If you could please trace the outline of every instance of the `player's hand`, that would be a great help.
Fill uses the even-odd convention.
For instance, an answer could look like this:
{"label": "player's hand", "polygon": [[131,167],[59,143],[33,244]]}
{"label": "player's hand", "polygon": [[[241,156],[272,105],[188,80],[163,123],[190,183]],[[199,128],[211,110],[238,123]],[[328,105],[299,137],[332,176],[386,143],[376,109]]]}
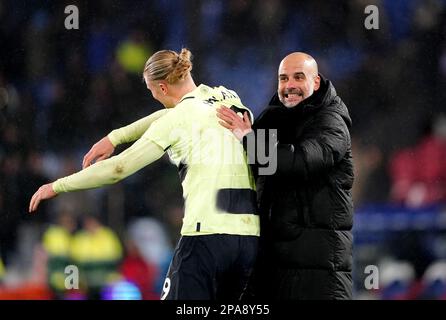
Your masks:
{"label": "player's hand", "polygon": [[52,186],[52,182],[48,184],[42,185],[34,194],[31,199],[29,206],[29,211],[30,213],[36,211],[41,201],[44,200],[54,198],[58,194],[53,190]]}
{"label": "player's hand", "polygon": [[217,117],[223,121],[219,121],[219,124],[228,129],[235,135],[237,139],[241,141],[243,137],[247,134],[252,131],[251,126],[252,126],[250,121],[248,111],[244,112],[243,116],[241,116],[235,112],[231,109],[224,106],[220,106],[217,110]]}
{"label": "player's hand", "polygon": [[98,162],[102,160],[107,159],[114,152],[115,148],[108,137],[105,137],[101,139],[101,140],[94,144],[87,154],[85,155],[83,159],[82,168],[84,169],[89,166],[94,162]]}

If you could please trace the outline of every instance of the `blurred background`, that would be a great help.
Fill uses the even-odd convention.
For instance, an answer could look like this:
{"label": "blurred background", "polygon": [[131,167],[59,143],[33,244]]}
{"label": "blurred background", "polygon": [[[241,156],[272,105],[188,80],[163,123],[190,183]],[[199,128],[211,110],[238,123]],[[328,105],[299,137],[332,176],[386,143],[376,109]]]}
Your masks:
{"label": "blurred background", "polygon": [[[302,1],[280,0],[170,0],[27,1],[0,0],[0,299],[158,299],[174,246],[178,240],[183,214],[181,189],[176,169],[165,157],[116,185],[95,190],[62,195],[42,206],[36,214],[27,214],[30,197],[40,185],[80,170],[83,156],[95,142],[111,131],[163,107],[151,97],[142,81],[141,72],[146,59],[157,50],[189,48],[195,56],[193,74],[196,82],[213,86],[222,85],[235,90],[256,115],[263,110],[276,90],[278,65],[283,57],[293,51],[306,51],[317,59],[321,73],[330,79],[349,108],[353,121],[352,137],[355,168],[354,281],[356,299],[446,299],[446,0],[366,0]],[[366,30],[364,8],[371,3],[379,7],[379,30]],[[65,30],[65,6],[75,4],[79,10],[79,30]],[[79,290],[65,290],[66,265],[76,265],[79,269]],[[367,290],[365,268],[370,265],[378,266],[379,287]]]}

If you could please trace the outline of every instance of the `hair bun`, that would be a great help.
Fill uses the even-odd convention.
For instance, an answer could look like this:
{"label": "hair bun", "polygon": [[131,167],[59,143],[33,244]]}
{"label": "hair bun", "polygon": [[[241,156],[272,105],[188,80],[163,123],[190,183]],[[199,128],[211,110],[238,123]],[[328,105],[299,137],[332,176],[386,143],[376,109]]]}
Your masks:
{"label": "hair bun", "polygon": [[177,54],[177,58],[175,63],[173,65],[173,70],[167,75],[166,79],[171,85],[179,80],[183,80],[192,69],[192,64],[191,60],[192,56],[191,52],[186,48],[183,48],[179,54]]}
{"label": "hair bun", "polygon": [[183,48],[179,53],[169,50],[162,50],[157,52],[151,56],[145,65],[143,75],[149,80],[166,80],[169,84],[173,84],[180,80],[185,79],[192,69],[192,54],[187,48]]}

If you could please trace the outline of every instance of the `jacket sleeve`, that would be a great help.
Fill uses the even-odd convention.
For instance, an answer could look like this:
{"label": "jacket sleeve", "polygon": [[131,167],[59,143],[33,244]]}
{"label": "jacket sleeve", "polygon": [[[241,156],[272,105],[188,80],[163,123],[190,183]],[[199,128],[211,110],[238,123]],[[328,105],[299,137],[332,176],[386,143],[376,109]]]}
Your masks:
{"label": "jacket sleeve", "polygon": [[347,125],[341,116],[335,113],[324,113],[317,116],[311,124],[302,133],[298,141],[294,144],[277,144],[277,174],[298,176],[307,179],[327,173],[333,167],[342,160],[350,145],[350,136]]}

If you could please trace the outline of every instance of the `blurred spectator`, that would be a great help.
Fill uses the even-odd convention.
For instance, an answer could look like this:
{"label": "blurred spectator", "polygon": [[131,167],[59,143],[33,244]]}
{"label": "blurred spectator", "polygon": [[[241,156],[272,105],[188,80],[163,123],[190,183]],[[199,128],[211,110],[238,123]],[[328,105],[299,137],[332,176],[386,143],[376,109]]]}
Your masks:
{"label": "blurred spectator", "polygon": [[145,63],[147,59],[153,52],[149,46],[141,31],[134,31],[129,37],[129,38],[120,44],[117,48],[117,59],[123,68],[129,73],[133,74],[140,75]]}
{"label": "blurred spectator", "polygon": [[432,127],[432,131],[425,135],[417,145],[398,151],[392,158],[390,162],[390,174],[392,178],[392,185],[391,196],[392,200],[413,207],[431,204],[446,200],[446,115],[440,114],[435,119]]}
{"label": "blurred spectator", "polygon": [[379,266],[380,274],[380,291],[381,299],[388,300],[405,300],[409,296],[411,288],[414,284],[415,278],[415,271],[413,267],[409,262],[405,261],[391,261],[383,261]]}
{"label": "blurred spectator", "polygon": [[137,286],[144,300],[159,300],[160,294],[155,287],[159,271],[156,265],[144,259],[138,247],[132,239],[128,239],[126,243],[126,254],[120,267],[120,271],[123,277]]}
{"label": "blurred spectator", "polygon": [[114,231],[106,227],[95,216],[85,216],[83,222],[83,228],[74,235],[71,244],[71,257],[73,262],[79,269],[80,278],[84,288],[88,293],[89,299],[99,299],[101,288],[106,284],[119,278],[118,269],[119,264],[122,257],[122,248],[119,240]]}
{"label": "blurred spectator", "polygon": [[446,261],[439,261],[432,263],[426,270],[423,276],[422,281],[422,290],[417,298],[422,299],[427,299],[431,300],[435,299],[442,300],[446,300]]}
{"label": "blurred spectator", "polygon": [[354,161],[354,169],[355,181],[353,191],[353,199],[355,206],[359,206],[363,203],[376,203],[387,201],[388,193],[385,187],[387,184],[381,180],[383,180],[381,167],[384,161],[383,157],[383,153],[377,145],[368,145],[353,136],[352,143],[352,149]]}
{"label": "blurred spectator", "polygon": [[164,280],[168,270],[173,251],[166,232],[160,222],[152,218],[140,218],[130,223],[128,230],[129,239],[131,239],[146,263],[156,267],[156,275],[154,281],[154,294],[159,298],[161,294]]}
{"label": "blurred spectator", "polygon": [[5,270],[5,269],[1,256],[0,257],[0,285],[2,282],[6,271]]}
{"label": "blurred spectator", "polygon": [[46,9],[39,9],[34,12],[28,25],[28,29],[26,33],[27,61],[27,73],[31,79],[38,79],[47,73],[53,59],[52,50],[54,47],[50,45],[51,28],[51,22],[52,18]]}
{"label": "blurred spectator", "polygon": [[113,34],[111,30],[111,26],[104,21],[99,21],[91,26],[91,32],[89,35],[87,43],[87,52],[88,68],[90,72],[94,74],[98,73],[102,73],[106,71],[110,64],[112,60],[112,54],[114,47]]}
{"label": "blurred spectator", "polygon": [[66,279],[65,268],[72,263],[71,262],[70,254],[72,238],[76,227],[76,222],[69,212],[61,212],[57,217],[55,223],[49,226],[42,237],[43,246],[48,256],[47,259],[47,271],[48,283],[53,292],[54,296],[59,299],[63,298],[66,289],[65,286],[65,277]]}
{"label": "blurred spectator", "polygon": [[122,281],[117,281],[109,284],[104,287],[101,291],[101,300],[141,300],[143,297],[137,285],[130,281],[120,280]]}
{"label": "blurred spectator", "polygon": [[113,114],[108,109],[110,105],[113,105],[113,99],[109,82],[107,78],[101,74],[92,78],[89,90],[90,91],[86,101],[86,108],[88,109],[89,117],[84,121],[83,125],[87,127],[89,135],[96,136],[101,134],[108,129],[107,123],[111,122]]}
{"label": "blurred spectator", "polygon": [[[25,212],[26,208],[25,196],[22,192],[26,189],[28,184],[33,184],[34,181],[30,182],[24,175],[23,165],[23,159],[19,150],[8,152],[0,161],[0,191],[2,194],[0,197],[0,242],[2,249],[2,256],[6,265],[9,265],[14,257],[14,254],[17,249],[16,243],[18,230],[22,221],[21,213]],[[11,129],[10,136],[12,142],[16,136],[15,130]],[[43,212],[41,217],[45,217],[45,212]]]}

